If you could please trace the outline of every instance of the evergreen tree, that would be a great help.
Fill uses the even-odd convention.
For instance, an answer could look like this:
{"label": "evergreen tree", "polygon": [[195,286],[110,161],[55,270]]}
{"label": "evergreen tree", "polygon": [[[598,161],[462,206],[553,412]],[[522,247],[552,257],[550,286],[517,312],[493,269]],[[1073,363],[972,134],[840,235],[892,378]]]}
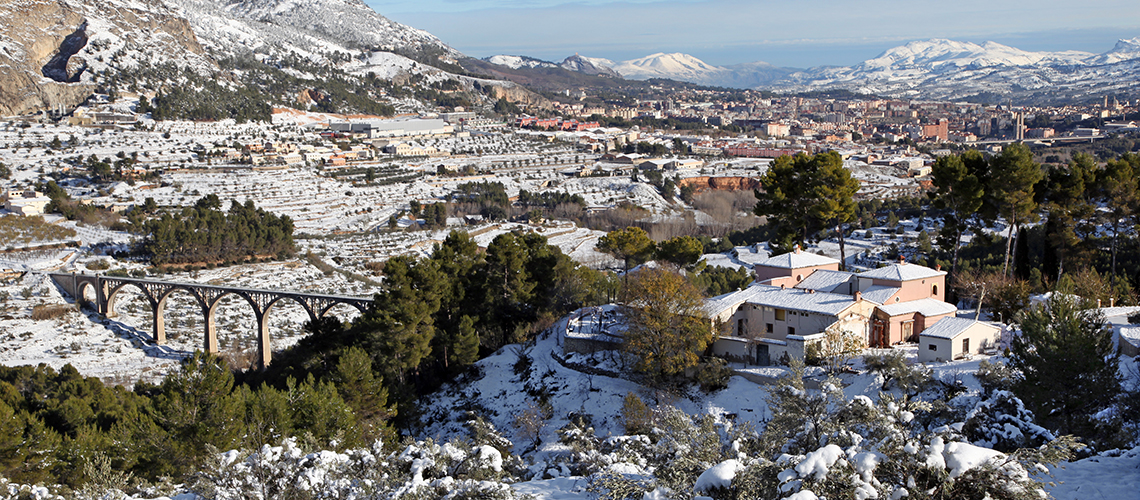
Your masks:
{"label": "evergreen tree", "polygon": [[171,435],[172,464],[179,473],[187,471],[206,456],[210,449],[230,449],[237,445],[244,431],[244,413],[240,399],[233,394],[234,378],[226,362],[216,355],[198,351],[185,361],[181,371],[166,377],[161,386],[161,394],[154,400],[160,423]]}
{"label": "evergreen tree", "polygon": [[[353,326],[352,331],[363,338],[369,351],[374,356],[374,365],[380,369],[384,379],[395,382],[395,386],[409,389],[409,377],[415,373],[421,362],[431,351],[431,344],[435,331],[432,314],[438,309],[440,297],[438,268],[433,265],[418,265],[413,257],[398,256],[388,260],[384,267],[385,277],[383,290],[377,294],[373,305]],[[411,394],[399,394],[399,398],[408,398]]]}
{"label": "evergreen tree", "polygon": [[688,269],[697,264],[704,252],[704,248],[700,240],[695,237],[686,235],[677,237],[661,242],[657,244],[656,253],[657,259],[670,262],[679,267]]}
{"label": "evergreen tree", "polygon": [[1099,176],[1095,191],[1095,198],[1109,209],[1102,214],[1112,231],[1111,248],[1111,263],[1110,268],[1111,278],[1114,288],[1117,277],[1117,260],[1119,235],[1123,229],[1128,227],[1140,210],[1140,159],[1140,155],[1133,153],[1127,153],[1118,159],[1109,162]]}
{"label": "evergreen tree", "polygon": [[977,165],[985,165],[985,159],[974,149],[960,156],[955,155],[940,157],[935,163],[932,169],[932,182],[935,188],[934,192],[929,193],[934,207],[949,212],[943,216],[944,225],[940,233],[939,242],[942,247],[952,246],[953,252],[950,274],[955,275],[958,267],[958,260],[962,236],[968,226],[967,222],[982,206],[984,195],[983,185],[978,176]]}
{"label": "evergreen tree", "polygon": [[823,227],[828,228],[834,226],[838,234],[840,253],[840,270],[846,269],[845,250],[845,225],[855,219],[855,207],[854,196],[860,187],[859,181],[851,176],[851,172],[843,166],[842,157],[833,153],[817,163],[817,169],[814,175],[816,184],[814,194],[816,200],[811,209],[811,216],[820,222]]}
{"label": "evergreen tree", "polygon": [[1048,219],[1046,226],[1045,241],[1056,257],[1056,273],[1048,276],[1053,279],[1058,279],[1065,271],[1066,264],[1070,264],[1072,269],[1079,269],[1089,264],[1089,252],[1081,247],[1085,245],[1092,227],[1085,223],[1092,218],[1095,208],[1088,196],[1091,188],[1095,183],[1097,166],[1094,158],[1086,154],[1077,153],[1067,167],[1053,167],[1044,180],[1045,207]]}
{"label": "evergreen tree", "polygon": [[624,270],[628,271],[634,263],[638,262],[652,254],[655,247],[653,242],[645,231],[638,227],[631,226],[621,230],[612,231],[598,239],[597,249],[608,254],[624,261]]}
{"label": "evergreen tree", "polygon": [[[855,213],[854,193],[858,190],[859,184],[843,166],[843,158],[833,151],[812,156],[801,153],[794,156],[782,156],[776,159],[761,179],[762,190],[754,191],[758,201],[754,209],[755,215],[767,217],[770,223],[774,224],[777,232],[772,245],[779,251],[790,251],[796,244],[805,244],[811,235],[817,231],[834,225],[842,231],[842,225],[854,219]],[[841,252],[843,252],[843,238],[840,234]]]}
{"label": "evergreen tree", "polygon": [[1013,237],[1018,228],[1024,223],[1035,221],[1037,204],[1034,198],[1034,187],[1044,175],[1039,164],[1035,163],[1031,151],[1023,144],[1012,144],[1004,149],[1001,154],[990,162],[991,175],[988,185],[988,194],[998,214],[1003,217],[1008,225],[1008,229],[1005,256],[1002,272],[1008,274]]}
{"label": "evergreen tree", "polygon": [[441,296],[440,308],[436,313],[437,334],[433,340],[433,354],[438,365],[445,370],[461,370],[478,359],[479,337],[474,327],[475,319],[471,314],[478,314],[470,308],[470,301],[479,299],[480,292],[471,288],[475,285],[472,281],[475,272],[485,264],[475,241],[465,232],[451,231],[443,243],[435,246],[431,259],[437,262],[442,276],[451,277]]}
{"label": "evergreen tree", "polygon": [[363,349],[354,346],[347,349],[341,356],[332,375],[332,380],[342,399],[353,411],[360,423],[365,435],[365,446],[380,435],[386,423],[394,414],[394,409],[388,408],[388,391],[381,378],[375,377],[371,358]]}
{"label": "evergreen tree", "polygon": [[1077,299],[1066,293],[1058,292],[1043,306],[1026,311],[1021,319],[1021,335],[1014,337],[1010,360],[1011,366],[1020,371],[1020,377],[1015,384],[1014,391],[1037,416],[1041,424],[1058,435],[1073,434],[1096,442],[1104,435],[1095,416],[1110,406],[1121,391],[1121,382],[1117,369],[1117,355],[1112,344],[1112,334],[1099,310],[1083,309]]}

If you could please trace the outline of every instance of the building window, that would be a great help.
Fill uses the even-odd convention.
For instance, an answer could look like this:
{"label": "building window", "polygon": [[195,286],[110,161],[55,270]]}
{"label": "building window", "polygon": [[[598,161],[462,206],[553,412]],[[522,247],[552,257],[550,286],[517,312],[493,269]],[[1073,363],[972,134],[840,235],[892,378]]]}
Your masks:
{"label": "building window", "polygon": [[781,309],[776,309],[775,312],[775,319],[778,321],[785,321],[785,310]]}
{"label": "building window", "polygon": [[963,354],[970,354],[970,339],[965,337],[962,341],[962,350]]}
{"label": "building window", "polygon": [[773,333],[774,329],[774,325],[771,323],[767,323],[766,326],[766,332],[769,333]]}
{"label": "building window", "polygon": [[932,295],[937,296],[938,294],[938,287],[937,285],[933,285],[932,288]]}
{"label": "building window", "polygon": [[788,327],[788,335],[795,335],[795,328],[793,327]]}
{"label": "building window", "polygon": [[936,344],[929,344],[928,347],[929,350],[933,351],[937,351],[938,349]]}

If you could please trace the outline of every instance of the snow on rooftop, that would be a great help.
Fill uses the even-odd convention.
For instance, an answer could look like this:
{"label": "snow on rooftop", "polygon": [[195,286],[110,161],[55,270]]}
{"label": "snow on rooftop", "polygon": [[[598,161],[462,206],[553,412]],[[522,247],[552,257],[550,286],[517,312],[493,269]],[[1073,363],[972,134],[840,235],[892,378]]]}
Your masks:
{"label": "snow on rooftop", "polygon": [[813,292],[796,289],[782,289],[777,287],[765,286],[761,292],[748,299],[747,303],[785,309],[835,315],[854,304],[854,299],[851,295],[822,292]]}
{"label": "snow on rooftop", "polygon": [[883,305],[878,307],[883,311],[892,317],[905,314],[918,313],[928,317],[946,314],[953,314],[957,312],[956,306],[940,300],[929,298],[925,298],[917,300]]}
{"label": "snow on rooftop", "polygon": [[902,289],[898,287],[893,287],[874,285],[861,292],[864,299],[865,299],[878,304],[886,304],[888,300]]}
{"label": "snow on rooftop", "polygon": [[818,269],[813,272],[794,287],[801,289],[809,289],[826,292],[832,292],[839,286],[849,282],[854,274],[849,272]]}
{"label": "snow on rooftop", "polygon": [[909,281],[947,275],[946,272],[915,264],[904,263],[894,264],[862,273],[859,277],[895,281]]}
{"label": "snow on rooftop", "polygon": [[790,252],[783,254],[774,256],[757,263],[757,265],[776,268],[793,269],[834,264],[839,264],[838,260],[826,256],[805,252]]}
{"label": "snow on rooftop", "polygon": [[753,284],[747,288],[733,292],[706,299],[703,307],[710,317],[714,317],[725,311],[730,310],[734,311],[739,305],[744,303],[761,293],[769,289],[776,288],[767,285]]}
{"label": "snow on rooftop", "polygon": [[998,330],[998,327],[988,323],[978,321],[971,318],[948,317],[940,320],[930,327],[923,330],[920,334],[922,336],[946,339],[953,339],[970,328],[979,323],[994,330]]}

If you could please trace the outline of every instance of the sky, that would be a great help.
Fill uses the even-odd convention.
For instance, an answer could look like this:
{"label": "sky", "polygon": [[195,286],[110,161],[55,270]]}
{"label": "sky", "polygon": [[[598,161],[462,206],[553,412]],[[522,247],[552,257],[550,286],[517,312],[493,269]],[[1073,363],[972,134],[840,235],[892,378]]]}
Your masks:
{"label": "sky", "polygon": [[499,54],[524,55],[557,62],[575,53],[621,61],[657,53],[684,52],[717,66],[762,61],[781,66],[803,68],[825,65],[853,65],[909,41],[942,38],[980,43],[988,40],[1031,51],[1077,50],[1098,53],[1110,50],[1118,39],[1140,37],[1140,0],[754,0],[364,0],[377,12],[398,22],[428,31],[468,56],[483,57]]}

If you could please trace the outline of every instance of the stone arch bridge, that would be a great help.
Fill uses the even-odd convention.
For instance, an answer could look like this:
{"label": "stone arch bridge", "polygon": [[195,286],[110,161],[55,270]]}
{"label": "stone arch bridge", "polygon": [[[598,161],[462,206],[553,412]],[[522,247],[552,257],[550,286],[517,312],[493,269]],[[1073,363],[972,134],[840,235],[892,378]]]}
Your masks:
{"label": "stone arch bridge", "polygon": [[283,300],[291,300],[300,304],[312,321],[321,318],[335,305],[344,304],[354,307],[363,314],[372,302],[372,298],[242,288],[191,283],[162,281],[147,279],[68,273],[49,273],[50,277],[59,288],[74,298],[77,304],[83,302],[86,291],[90,288],[96,297],[93,305],[99,313],[107,317],[115,316],[114,305],[119,292],[129,286],[137,288],[150,304],[153,316],[153,340],[161,345],[166,341],[163,313],[166,299],[175,291],[182,290],[192,295],[200,306],[204,321],[204,350],[213,353],[220,352],[214,317],[214,313],[220,300],[227,295],[233,294],[245,299],[254,310],[258,327],[258,367],[263,368],[269,365],[272,355],[267,317],[275,304]]}

